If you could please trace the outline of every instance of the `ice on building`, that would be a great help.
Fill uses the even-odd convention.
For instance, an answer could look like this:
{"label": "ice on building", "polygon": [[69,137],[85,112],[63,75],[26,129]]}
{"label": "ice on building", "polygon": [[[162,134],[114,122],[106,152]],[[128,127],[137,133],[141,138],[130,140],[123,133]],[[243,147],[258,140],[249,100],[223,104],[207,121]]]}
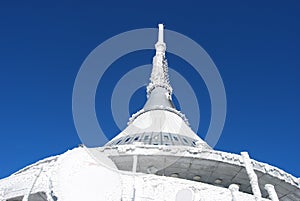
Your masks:
{"label": "ice on building", "polygon": [[191,129],[186,116],[176,109],[172,101],[172,89],[168,75],[168,66],[165,53],[167,47],[164,42],[163,25],[159,24],[158,40],[155,45],[156,53],[153,59],[153,68],[147,88],[147,101],[142,109],[131,117],[126,128],[103,147],[88,148],[83,146],[70,150],[60,155],[47,158],[24,168],[6,178],[0,180],[0,201],[40,201],[44,200],[53,201],[79,201],[83,200],[104,201],[194,201],[210,201],[214,200],[231,201],[252,201],[261,200],[300,201],[300,183],[298,179],[280,169],[264,163],[256,161],[250,158],[248,153],[235,154],[214,150]]}

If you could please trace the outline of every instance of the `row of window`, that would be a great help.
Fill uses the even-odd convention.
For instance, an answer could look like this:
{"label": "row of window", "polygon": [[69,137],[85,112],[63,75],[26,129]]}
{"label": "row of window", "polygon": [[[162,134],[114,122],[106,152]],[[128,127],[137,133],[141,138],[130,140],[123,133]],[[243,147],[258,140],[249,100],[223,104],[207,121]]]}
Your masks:
{"label": "row of window", "polygon": [[176,134],[166,133],[156,132],[152,132],[150,133],[144,133],[128,136],[127,136],[120,138],[108,143],[107,146],[130,144],[131,144],[135,142],[143,142],[144,144],[153,145],[179,145],[192,146],[196,146],[196,140],[188,137]]}

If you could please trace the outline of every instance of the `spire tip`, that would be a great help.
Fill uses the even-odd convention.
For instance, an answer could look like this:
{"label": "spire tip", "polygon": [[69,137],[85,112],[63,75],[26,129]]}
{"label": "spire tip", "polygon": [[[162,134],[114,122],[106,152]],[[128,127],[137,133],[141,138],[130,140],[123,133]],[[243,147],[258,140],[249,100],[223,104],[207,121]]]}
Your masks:
{"label": "spire tip", "polygon": [[163,24],[159,24],[159,26],[158,24],[159,30],[163,30],[164,29],[164,25]]}
{"label": "spire tip", "polygon": [[164,43],[164,25],[163,24],[159,24],[158,27],[159,27],[158,42],[159,43]]}

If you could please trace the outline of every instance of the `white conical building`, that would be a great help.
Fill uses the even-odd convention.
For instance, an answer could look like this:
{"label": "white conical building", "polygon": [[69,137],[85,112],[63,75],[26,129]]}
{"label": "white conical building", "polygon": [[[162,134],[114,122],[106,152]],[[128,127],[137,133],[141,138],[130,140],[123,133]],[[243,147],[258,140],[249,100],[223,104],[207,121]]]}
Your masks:
{"label": "white conical building", "polygon": [[97,200],[110,201],[206,201],[218,200],[231,201],[279,200],[286,201],[300,201],[300,183],[298,179],[287,173],[273,166],[250,159],[247,152],[243,152],[239,155],[214,150],[201,139],[192,131],[184,114],[176,110],[172,101],[172,89],[168,77],[168,67],[165,56],[166,46],[163,39],[163,25],[159,25],[158,41],[155,45],[156,53],[153,59],[153,67],[149,84],[147,88],[148,99],[143,109],[139,111],[130,118],[128,125],[123,131],[103,147],[89,148],[81,146],[60,155],[47,158],[24,168],[8,177],[0,180],[0,201],[18,201],[25,200],[36,201],[45,200],[52,201],[56,200],[63,201]]}
{"label": "white conical building", "polygon": [[163,40],[163,26],[161,23],[159,26],[158,42],[155,44],[156,54],[153,59],[153,67],[150,79],[150,82],[147,87],[147,101],[142,110],[139,111],[131,117],[128,123],[128,127],[124,129],[121,133],[114,138],[108,145],[112,145],[131,144],[135,142],[141,142],[145,145],[166,145],[199,146],[201,145],[204,148],[211,149],[197,134],[192,131],[187,120],[184,115],[176,109],[172,101],[172,88],[169,82],[168,67],[167,61],[165,57],[166,45]]}

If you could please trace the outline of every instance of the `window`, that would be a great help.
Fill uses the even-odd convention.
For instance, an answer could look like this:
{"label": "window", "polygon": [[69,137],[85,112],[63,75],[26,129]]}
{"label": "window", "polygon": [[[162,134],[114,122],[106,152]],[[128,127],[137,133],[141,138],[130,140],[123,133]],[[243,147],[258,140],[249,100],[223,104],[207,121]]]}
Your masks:
{"label": "window", "polygon": [[128,137],[125,141],[126,144],[131,138],[132,137]]}
{"label": "window", "polygon": [[182,138],[185,143],[188,144],[188,141],[184,138]]}
{"label": "window", "polygon": [[173,136],[173,139],[176,141],[178,141],[178,138],[175,136]]}
{"label": "window", "polygon": [[169,140],[169,136],[165,135],[164,136],[164,140],[168,141]]}
{"label": "window", "polygon": [[134,139],[134,141],[137,141],[139,138],[139,136],[136,136]]}
{"label": "window", "polygon": [[149,140],[149,135],[146,135],[144,138],[144,140]]}

